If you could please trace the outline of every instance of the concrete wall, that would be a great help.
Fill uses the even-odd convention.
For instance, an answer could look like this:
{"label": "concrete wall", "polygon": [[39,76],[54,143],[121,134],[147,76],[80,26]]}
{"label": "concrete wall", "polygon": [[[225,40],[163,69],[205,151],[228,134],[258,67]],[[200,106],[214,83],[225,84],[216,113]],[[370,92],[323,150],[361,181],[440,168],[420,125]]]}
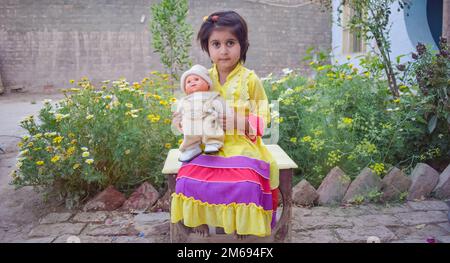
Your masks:
{"label": "concrete wall", "polygon": [[[151,4],[159,1],[152,0],[0,0],[0,74],[6,89],[21,88],[31,92],[54,91],[59,88],[67,87],[69,79],[79,79],[85,76],[96,82],[101,80],[125,77],[130,81],[138,81],[145,77],[150,71],[163,69],[158,56],[151,50],[151,37],[148,27]],[[261,77],[271,72],[281,72],[281,68],[305,68],[299,61],[308,47],[315,46],[329,50],[331,41],[331,22],[330,15],[320,11],[320,7],[309,0],[277,0],[270,1],[248,0],[244,1],[234,0],[223,1],[215,0],[191,0],[188,21],[192,25],[196,35],[204,16],[219,10],[234,10],[240,13],[248,22],[250,33],[250,49],[248,53],[246,66],[255,70]],[[192,51],[194,63],[199,63],[209,66],[210,62],[206,54],[201,52],[199,46],[194,39]]]}

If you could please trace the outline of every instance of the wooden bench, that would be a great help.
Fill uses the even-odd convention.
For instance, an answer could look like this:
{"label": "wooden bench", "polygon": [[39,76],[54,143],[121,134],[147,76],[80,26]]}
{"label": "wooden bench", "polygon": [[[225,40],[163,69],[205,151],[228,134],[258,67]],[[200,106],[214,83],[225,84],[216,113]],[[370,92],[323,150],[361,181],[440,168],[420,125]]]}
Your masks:
{"label": "wooden bench", "polygon": [[[254,236],[250,236],[242,240],[238,240],[232,235],[228,235],[212,231],[210,229],[210,236],[204,237],[191,233],[191,228],[185,227],[182,223],[170,224],[170,238],[172,243],[217,242],[225,243],[230,242],[242,242],[246,243],[253,242],[291,242],[292,196],[292,183],[293,169],[298,167],[294,161],[284,152],[282,148],[277,145],[266,145],[266,146],[276,161],[278,165],[280,173],[280,183],[279,188],[282,200],[277,215],[277,222],[271,236],[262,238]],[[178,161],[179,153],[179,149],[171,149],[168,154],[162,171],[168,178],[168,188],[171,195],[175,190],[176,175],[182,164]]]}

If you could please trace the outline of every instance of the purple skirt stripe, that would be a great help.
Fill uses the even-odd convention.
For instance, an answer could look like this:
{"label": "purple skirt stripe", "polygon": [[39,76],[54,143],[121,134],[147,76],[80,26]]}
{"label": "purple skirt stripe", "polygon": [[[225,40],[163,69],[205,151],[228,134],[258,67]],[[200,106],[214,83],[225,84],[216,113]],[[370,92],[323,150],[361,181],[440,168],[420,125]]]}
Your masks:
{"label": "purple skirt stripe", "polygon": [[190,178],[183,177],[178,179],[177,179],[175,192],[178,194],[182,194],[187,197],[191,197],[202,202],[206,202],[210,204],[223,204],[227,205],[231,203],[243,203],[248,204],[253,203],[261,207],[265,210],[272,210],[273,206],[272,201],[272,194],[270,193],[265,194],[261,190],[260,185],[252,182],[246,182],[232,183],[224,182],[218,183],[198,181]]}
{"label": "purple skirt stripe", "polygon": [[211,155],[204,155],[202,154],[192,160],[188,163],[182,163],[184,164],[181,166],[194,164],[199,166],[215,168],[243,168],[252,169],[266,179],[270,179],[270,164],[264,161],[243,156],[224,157]]}

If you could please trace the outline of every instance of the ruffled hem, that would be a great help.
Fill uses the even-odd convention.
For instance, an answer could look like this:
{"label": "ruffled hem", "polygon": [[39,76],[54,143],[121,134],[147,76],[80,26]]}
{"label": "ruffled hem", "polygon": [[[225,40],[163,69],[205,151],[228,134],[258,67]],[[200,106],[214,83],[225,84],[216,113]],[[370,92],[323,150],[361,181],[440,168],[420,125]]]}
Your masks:
{"label": "ruffled hem", "polygon": [[225,234],[232,234],[235,232],[240,235],[253,235],[262,237],[271,235],[272,210],[268,211],[254,204],[234,203],[226,204],[210,204],[206,202],[202,202],[191,197],[187,197],[182,194],[173,193],[171,205],[171,222],[176,223],[183,219],[183,225],[190,227],[196,227],[205,224],[212,226],[224,228]]}

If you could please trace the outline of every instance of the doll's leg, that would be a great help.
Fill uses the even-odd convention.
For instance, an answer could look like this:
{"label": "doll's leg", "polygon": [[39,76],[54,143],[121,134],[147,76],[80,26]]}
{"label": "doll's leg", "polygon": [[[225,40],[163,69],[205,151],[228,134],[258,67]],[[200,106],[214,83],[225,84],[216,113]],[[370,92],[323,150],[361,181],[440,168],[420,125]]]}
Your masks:
{"label": "doll's leg", "polygon": [[180,151],[181,153],[179,159],[180,162],[188,162],[190,161],[202,153],[202,151],[200,147],[202,135],[185,135],[183,141],[183,142],[180,146]]}
{"label": "doll's leg", "polygon": [[224,138],[224,132],[222,128],[219,124],[217,118],[213,116],[207,116],[204,120],[204,134],[202,140],[202,141],[205,145],[205,153],[214,153],[218,152],[221,147],[223,146]]}

